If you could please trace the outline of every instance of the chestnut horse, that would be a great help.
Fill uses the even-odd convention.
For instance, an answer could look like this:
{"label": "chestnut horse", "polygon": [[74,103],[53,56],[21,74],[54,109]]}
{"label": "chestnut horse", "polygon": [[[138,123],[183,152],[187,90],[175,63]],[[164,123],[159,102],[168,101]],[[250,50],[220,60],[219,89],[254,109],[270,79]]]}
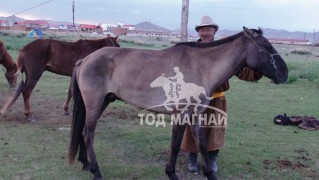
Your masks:
{"label": "chestnut horse", "polygon": [[[103,39],[91,40],[81,40],[74,42],[67,42],[55,40],[45,39],[38,39],[28,44],[19,50],[19,53],[17,61],[17,68],[23,73],[24,71],[26,75],[25,82],[22,79],[19,86],[16,90],[14,95],[10,97],[0,111],[1,114],[11,107],[21,93],[22,91],[24,100],[25,108],[25,114],[29,122],[30,121],[34,120],[33,114],[30,110],[29,98],[30,98],[33,89],[40,78],[43,72],[47,70],[47,71],[61,75],[72,76],[74,65],[76,61],[83,58],[89,54],[103,47],[110,46],[115,47],[119,47],[117,40],[118,37],[108,37]],[[71,97],[71,91],[69,87],[68,97],[64,105],[64,109],[67,113],[68,109],[68,105]]]}
{"label": "chestnut horse", "polygon": [[[73,164],[79,149],[79,160],[83,165],[83,169],[90,170],[95,179],[102,179],[93,146],[95,129],[98,120],[102,113],[109,104],[116,100],[124,101],[139,108],[150,109],[155,112],[167,114],[179,115],[183,118],[194,113],[194,107],[183,112],[173,105],[168,109],[165,105],[156,106],[166,101],[167,97],[162,89],[167,86],[173,87],[172,93],[177,94],[178,84],[172,86],[168,83],[164,84],[162,88],[157,88],[150,84],[164,73],[168,76],[174,75],[173,68],[178,75],[178,82],[194,83],[199,87],[203,87],[206,91],[206,96],[201,96],[201,106],[206,108],[209,102],[206,97],[224,82],[236,74],[243,66],[247,66],[261,73],[272,80],[275,84],[286,82],[288,75],[287,65],[267,39],[263,37],[261,30],[249,29],[244,27],[242,32],[221,40],[209,43],[192,42],[181,43],[163,50],[147,50],[123,48],[103,48],[91,54],[77,63],[72,78],[72,87],[74,100],[73,119],[69,152],[69,163]],[[170,179],[177,179],[175,172],[176,161],[186,125],[182,123],[173,123],[170,158],[166,168],[166,173]],[[198,126],[198,118],[197,123],[190,125],[204,161],[203,174],[209,179],[216,179],[215,174],[211,171],[207,153],[207,147],[203,129]],[[191,96],[195,97],[198,93],[196,89],[188,89],[189,92],[194,92]],[[204,112],[204,108],[197,112]],[[192,98],[192,103],[197,103]]]}
{"label": "chestnut horse", "polygon": [[0,64],[2,64],[6,70],[5,75],[6,78],[11,88],[15,87],[17,78],[15,75],[16,71],[17,73],[17,68],[16,64],[12,59],[12,58],[4,46],[3,42],[0,41]]}

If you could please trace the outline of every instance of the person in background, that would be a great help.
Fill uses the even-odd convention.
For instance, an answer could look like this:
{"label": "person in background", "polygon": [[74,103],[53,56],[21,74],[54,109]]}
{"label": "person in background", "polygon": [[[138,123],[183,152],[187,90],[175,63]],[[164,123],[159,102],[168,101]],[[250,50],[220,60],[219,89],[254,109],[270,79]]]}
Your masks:
{"label": "person in background", "polygon": [[[218,171],[217,160],[219,156],[219,149],[224,146],[225,134],[225,127],[210,127],[205,127],[205,134],[207,143],[209,162],[210,160],[211,169],[214,173]],[[188,157],[188,171],[194,173],[198,173],[197,155],[199,151],[189,125],[188,127],[187,125],[184,135],[181,147],[182,150],[189,152]],[[213,21],[211,17],[207,16],[203,16],[200,21],[200,24],[195,27],[195,29],[198,33],[199,38],[198,42],[206,43],[214,41],[215,34],[218,30],[219,26]],[[204,112],[208,118],[210,114],[215,114],[219,113],[214,110],[216,108],[223,111],[227,114],[225,91],[229,90],[229,83],[230,82],[226,81],[218,88],[212,94],[213,99],[209,102],[209,107],[215,107],[213,108],[207,108]],[[255,81],[259,80],[262,76],[260,73],[251,69],[245,66],[236,75],[239,79],[247,81]]]}

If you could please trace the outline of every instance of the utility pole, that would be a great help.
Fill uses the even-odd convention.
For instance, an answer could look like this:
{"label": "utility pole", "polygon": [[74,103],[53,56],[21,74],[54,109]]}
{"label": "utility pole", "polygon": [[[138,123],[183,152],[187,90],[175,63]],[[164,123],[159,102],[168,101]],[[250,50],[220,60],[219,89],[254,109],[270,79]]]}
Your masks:
{"label": "utility pole", "polygon": [[188,20],[189,4],[189,0],[182,0],[182,4],[181,19],[180,36],[180,40],[181,42],[185,42],[187,41],[188,33],[187,29],[188,27]]}

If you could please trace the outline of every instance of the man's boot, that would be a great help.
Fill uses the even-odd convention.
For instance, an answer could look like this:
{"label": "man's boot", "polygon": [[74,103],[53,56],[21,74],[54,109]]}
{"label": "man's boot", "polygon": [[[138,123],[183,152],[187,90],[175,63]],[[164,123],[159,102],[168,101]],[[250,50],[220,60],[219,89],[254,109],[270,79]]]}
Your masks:
{"label": "man's boot", "polygon": [[197,173],[198,171],[197,157],[197,153],[192,153],[190,152],[188,156],[188,171],[192,173]]}
{"label": "man's boot", "polygon": [[217,162],[219,150],[215,150],[213,151],[209,151],[208,154],[209,159],[211,168],[211,169],[215,174],[218,170]]}

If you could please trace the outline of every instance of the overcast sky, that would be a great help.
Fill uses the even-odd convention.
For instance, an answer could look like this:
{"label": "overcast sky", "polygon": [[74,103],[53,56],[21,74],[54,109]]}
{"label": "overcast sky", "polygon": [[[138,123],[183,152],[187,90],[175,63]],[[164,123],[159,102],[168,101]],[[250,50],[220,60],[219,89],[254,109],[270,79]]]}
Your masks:
{"label": "overcast sky", "polygon": [[[198,24],[200,19],[203,15],[207,15],[211,16],[221,29],[236,30],[241,30],[243,26],[250,28],[269,28],[281,30],[313,32],[314,30],[319,31],[319,0],[189,0],[189,28],[193,28]],[[75,22],[92,24],[103,23],[115,23],[136,24],[145,21],[149,21],[157,25],[170,29],[175,29],[180,27],[182,0],[75,0]],[[28,19],[43,19],[72,22],[72,0],[44,0],[30,0],[26,1],[18,0],[0,0],[0,16],[9,16],[33,7],[42,3],[44,4],[24,12],[17,14],[16,16]]]}

